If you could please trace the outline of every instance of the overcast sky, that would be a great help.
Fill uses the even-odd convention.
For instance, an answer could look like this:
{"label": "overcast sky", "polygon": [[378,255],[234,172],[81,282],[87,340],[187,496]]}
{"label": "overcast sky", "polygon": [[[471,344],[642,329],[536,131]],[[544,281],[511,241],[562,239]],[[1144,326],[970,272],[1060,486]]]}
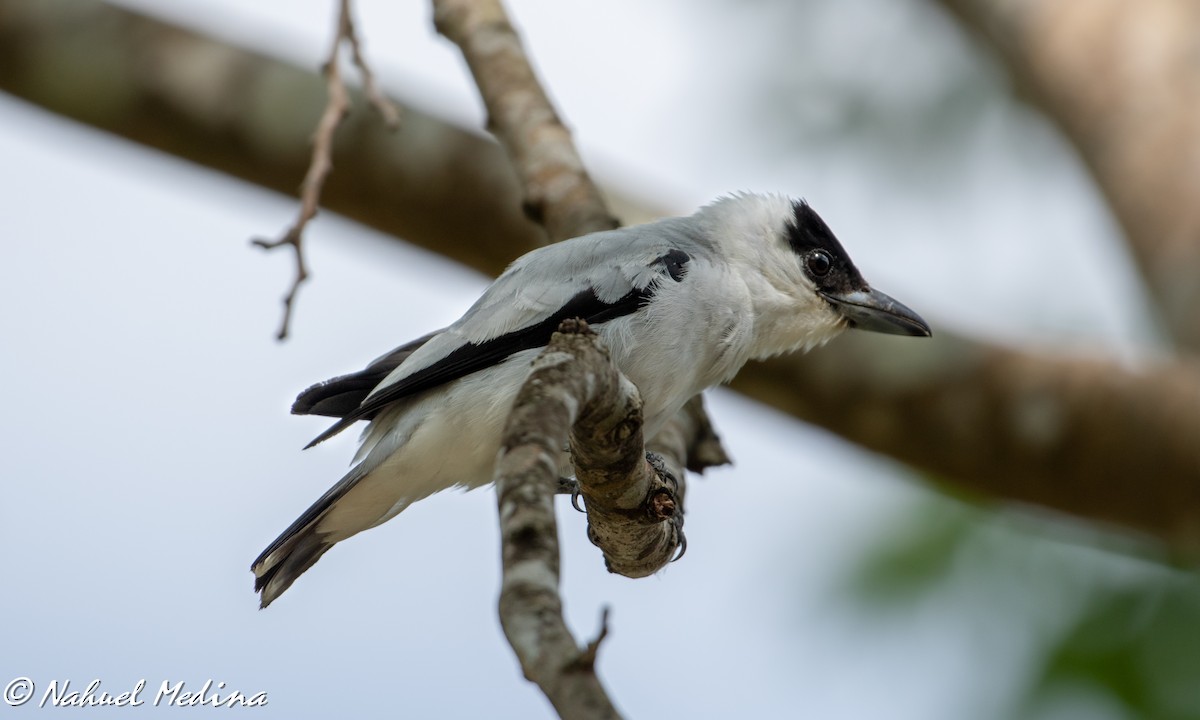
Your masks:
{"label": "overcast sky", "polygon": [[[336,547],[268,611],[258,612],[248,565],[261,549],[342,474],[354,450],[352,432],[302,454],[323,421],[287,415],[294,393],[456,318],[485,286],[485,278],[327,213],[308,231],[313,280],[303,289],[289,342],[272,340],[291,260],[251,250],[247,238],[275,233],[291,220],[297,202],[108,137],[0,95],[0,197],[7,198],[0,219],[0,364],[7,382],[0,410],[3,571],[0,683],[27,676],[36,684],[34,699],[12,716],[41,717],[36,705],[53,680],[80,690],[95,678],[114,695],[146,679],[145,706],[86,715],[234,712],[276,717],[547,717],[548,705],[521,676],[495,618],[499,568],[493,491],[443,493],[406,511],[397,520]],[[1115,230],[1081,169],[1044,125],[1029,115],[996,117],[979,130],[972,152],[937,180],[957,192],[926,197],[872,167],[869,153],[821,154],[812,164],[774,163],[756,142],[755,115],[725,103],[754,59],[757,12],[730,18],[732,4],[664,2],[538,3],[511,3],[552,92],[601,178],[685,213],[722,192],[745,189],[803,194],[826,216],[867,276],[938,326],[1045,344],[1056,339],[1133,355],[1150,345]],[[632,717],[962,718],[969,708],[1000,707],[1034,639],[933,608],[899,624],[872,623],[841,606],[839,589],[855,560],[882,537],[892,517],[924,496],[904,469],[727,392],[714,392],[709,405],[736,465],[694,480],[688,495],[688,557],[656,577],[636,582],[608,575],[584,535],[583,517],[560,508],[568,620],[581,640],[594,634],[602,606],[613,609],[599,669],[619,707]],[[433,35],[425,3],[356,2],[368,52],[388,89],[464,123],[478,125],[481,111],[455,50]],[[187,0],[158,10],[230,39],[312,65],[327,50],[332,1]],[[197,690],[209,679],[246,694],[267,692],[268,707],[236,711],[148,708],[163,680]],[[1057,282],[1075,289],[1059,304],[1029,292]],[[1037,173],[1021,173],[1030,156],[1000,143],[1015,138],[1035,147]]]}

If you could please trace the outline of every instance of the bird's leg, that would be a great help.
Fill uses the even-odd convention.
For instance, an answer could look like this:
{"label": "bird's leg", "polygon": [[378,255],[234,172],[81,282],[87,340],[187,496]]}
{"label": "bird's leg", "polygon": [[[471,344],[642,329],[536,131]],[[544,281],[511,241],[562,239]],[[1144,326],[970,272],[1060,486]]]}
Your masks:
{"label": "bird's leg", "polygon": [[663,485],[651,491],[648,503],[649,512],[656,518],[669,520],[674,528],[678,541],[679,552],[671,561],[675,562],[682,558],[687,548],[686,536],[683,531],[684,516],[679,480],[671,471],[658,453],[646,451],[646,459]]}
{"label": "bird's leg", "polygon": [[679,488],[679,484],[678,480],[668,467],[662,456],[655,452],[647,451],[645,455],[647,461],[660,479],[670,486],[672,494],[678,493]]}

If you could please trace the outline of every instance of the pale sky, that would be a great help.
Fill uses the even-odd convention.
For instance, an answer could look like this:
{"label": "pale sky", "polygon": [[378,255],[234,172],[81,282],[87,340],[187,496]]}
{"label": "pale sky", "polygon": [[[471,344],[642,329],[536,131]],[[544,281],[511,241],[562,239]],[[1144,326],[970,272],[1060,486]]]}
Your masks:
{"label": "pale sky", "polygon": [[[323,422],[287,414],[295,393],[458,317],[487,279],[327,213],[308,231],[313,280],[303,289],[289,342],[272,339],[291,260],[251,250],[248,238],[275,233],[291,220],[297,202],[111,138],[0,95],[0,196],[8,199],[0,223],[5,259],[0,265],[0,365],[8,382],[0,414],[4,591],[0,683],[28,676],[36,696],[13,717],[42,717],[36,705],[52,680],[80,689],[94,678],[115,695],[147,679],[146,701],[164,680],[196,690],[208,679],[244,693],[268,692],[269,706],[251,710],[88,709],[87,717],[224,712],[270,717],[549,717],[548,704],[523,678],[495,620],[499,562],[493,491],[441,494],[332,551],[267,611],[258,611],[248,565],[261,549],[341,475],[353,452],[353,432],[301,453]],[[979,130],[973,149],[940,180],[957,194],[930,196],[873,170],[868,153],[822,151],[812,164],[767,162],[771,151],[755,145],[754,118],[727,102],[754,55],[754,15],[727,18],[733,3],[510,3],[547,81],[598,176],[684,213],[722,193],[747,188],[806,196],[833,225],[868,277],[940,327],[1044,344],[1058,341],[1135,356],[1152,346],[1115,230],[1081,169],[1045,125],[1030,116],[998,117]],[[1037,638],[1006,623],[980,625],[947,607],[926,608],[904,623],[871,622],[841,606],[840,584],[894,516],[924,495],[901,467],[723,390],[710,394],[710,409],[736,465],[690,481],[687,558],[651,580],[611,577],[584,536],[583,518],[561,504],[564,592],[569,620],[581,642],[594,634],[602,605],[613,611],[598,667],[618,706],[630,717],[962,718],[971,709],[994,707],[1024,679],[1015,673]],[[376,1],[355,3],[371,57],[386,88],[464,123],[478,123],[479,107],[454,48],[433,35],[425,4]],[[327,46],[332,0],[275,1],[187,0],[159,10],[238,42],[314,65]],[[1023,174],[1029,156],[1003,144],[1019,137],[1054,158]]]}

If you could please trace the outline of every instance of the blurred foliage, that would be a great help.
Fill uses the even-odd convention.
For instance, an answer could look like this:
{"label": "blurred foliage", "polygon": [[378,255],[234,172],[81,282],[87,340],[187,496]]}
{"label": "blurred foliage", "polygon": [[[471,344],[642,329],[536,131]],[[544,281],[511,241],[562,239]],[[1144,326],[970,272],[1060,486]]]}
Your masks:
{"label": "blurred foliage", "polygon": [[940,507],[927,512],[916,512],[903,518],[904,522],[888,535],[886,543],[879,544],[873,553],[865,558],[863,565],[855,576],[854,589],[858,598],[894,606],[919,601],[932,585],[952,571],[955,555],[954,548],[960,548],[975,527],[975,521],[970,513]]}
{"label": "blurred foliage", "polygon": [[1093,596],[1060,643],[1049,648],[1044,671],[1030,693],[1030,706],[1062,685],[1089,681],[1092,687],[1112,694],[1139,717],[1166,720],[1194,720],[1200,717],[1200,585],[1194,577],[1181,578],[1165,573],[1134,586],[1113,589]]}
{"label": "blurred foliage", "polygon": [[[879,543],[853,573],[845,590],[865,611],[890,614],[898,623],[919,606],[935,604],[946,609],[946,625],[989,626],[1006,635],[1029,638],[1015,672],[1029,679],[1001,718],[1087,717],[1081,707],[1115,705],[1126,717],[1150,720],[1194,720],[1200,717],[1200,579],[1193,573],[1171,569],[1156,559],[1145,545],[1093,529],[1064,526],[1064,521],[985,511],[937,498],[927,498],[922,506],[902,515],[894,527],[884,529]],[[977,652],[996,672],[1004,672],[1005,655],[982,644]]]}

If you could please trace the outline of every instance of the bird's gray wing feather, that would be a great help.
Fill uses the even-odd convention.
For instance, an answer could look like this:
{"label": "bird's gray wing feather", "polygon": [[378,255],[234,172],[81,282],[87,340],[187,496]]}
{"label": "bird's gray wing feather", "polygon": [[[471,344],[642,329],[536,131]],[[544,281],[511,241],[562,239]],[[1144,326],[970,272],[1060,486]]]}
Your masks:
{"label": "bird's gray wing feather", "polygon": [[[517,351],[544,346],[563,319],[579,317],[594,325],[634,312],[649,300],[657,283],[665,279],[681,281],[690,256],[659,234],[618,230],[574,239],[534,251],[515,262],[456,323],[422,343],[364,397],[357,407],[341,413],[342,419],[312,441],[308,448],[333,436],[360,419],[370,419],[390,404],[499,363]],[[357,393],[368,378],[358,378]]]}
{"label": "bird's gray wing feather", "polygon": [[403,345],[374,360],[363,370],[327,380],[309,387],[298,395],[291,409],[292,414],[322,416],[342,418],[356,410],[371,392],[394,370],[419,348],[444,330],[439,330]]}

